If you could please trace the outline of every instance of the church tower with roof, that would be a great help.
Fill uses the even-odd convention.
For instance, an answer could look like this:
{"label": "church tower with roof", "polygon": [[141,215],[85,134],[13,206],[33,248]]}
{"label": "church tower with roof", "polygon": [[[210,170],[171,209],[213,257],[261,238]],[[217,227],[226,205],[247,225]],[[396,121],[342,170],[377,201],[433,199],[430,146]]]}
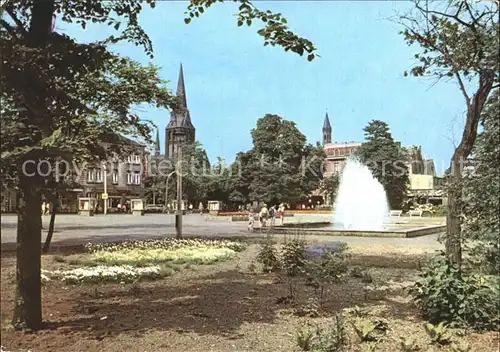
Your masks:
{"label": "church tower with roof", "polygon": [[327,144],[332,143],[332,129],[329,118],[328,113],[327,111],[326,113],[323,128],[322,130],[323,134],[323,145]]}
{"label": "church tower with roof", "polygon": [[172,112],[170,121],[165,130],[165,157],[168,158],[175,159],[177,154],[179,145],[184,144],[190,144],[195,142],[195,128],[192,123],[190,113],[187,105],[187,101],[183,70],[182,64],[181,63],[176,94],[181,102],[181,106],[177,108]]}

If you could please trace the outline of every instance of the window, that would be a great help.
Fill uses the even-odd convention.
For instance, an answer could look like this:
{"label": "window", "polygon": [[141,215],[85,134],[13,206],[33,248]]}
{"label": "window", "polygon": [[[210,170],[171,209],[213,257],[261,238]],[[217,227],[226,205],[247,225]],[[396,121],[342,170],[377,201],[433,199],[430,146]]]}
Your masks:
{"label": "window", "polygon": [[102,171],[103,170],[94,168],[95,169],[89,169],[87,172],[87,180],[88,182],[97,183],[101,183],[103,182],[102,175]]}
{"label": "window", "polygon": [[132,182],[136,185],[140,185],[141,181],[140,183],[140,172],[135,172],[134,175],[134,182]]}
{"label": "window", "polygon": [[99,169],[95,169],[95,182],[99,183],[103,182],[102,175],[102,171]]}
{"label": "window", "polygon": [[127,184],[133,184],[133,180],[132,175],[133,177],[132,173],[128,172],[127,173]]}
{"label": "window", "polygon": [[112,183],[114,184],[118,184],[118,172],[117,170],[113,170],[112,175]]}
{"label": "window", "polygon": [[128,156],[127,161],[130,164],[141,164],[141,160],[140,155],[133,154]]}

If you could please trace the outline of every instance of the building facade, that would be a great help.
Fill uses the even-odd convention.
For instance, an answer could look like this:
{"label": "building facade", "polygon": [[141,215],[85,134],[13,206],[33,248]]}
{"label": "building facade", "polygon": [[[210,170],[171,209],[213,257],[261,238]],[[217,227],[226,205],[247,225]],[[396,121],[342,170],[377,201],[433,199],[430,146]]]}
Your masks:
{"label": "building facade", "polygon": [[324,177],[328,177],[334,175],[340,175],[344,169],[347,159],[355,153],[357,149],[361,146],[361,142],[332,142],[332,129],[328,113],[326,113],[322,130],[323,146],[326,156]]}
{"label": "building facade", "polygon": [[[80,187],[79,197],[88,197],[98,199],[99,209],[104,209],[104,201],[102,197],[105,192],[104,185],[104,179],[106,179],[106,192],[108,196],[108,210],[113,211],[118,210],[118,205],[129,204],[132,199],[136,199],[143,198],[145,193],[144,181],[148,173],[148,157],[144,146],[129,140],[125,144],[127,151],[124,156],[113,158],[102,164],[96,164],[86,167],[84,171],[80,173],[77,183]],[[62,201],[61,208],[65,209]]]}

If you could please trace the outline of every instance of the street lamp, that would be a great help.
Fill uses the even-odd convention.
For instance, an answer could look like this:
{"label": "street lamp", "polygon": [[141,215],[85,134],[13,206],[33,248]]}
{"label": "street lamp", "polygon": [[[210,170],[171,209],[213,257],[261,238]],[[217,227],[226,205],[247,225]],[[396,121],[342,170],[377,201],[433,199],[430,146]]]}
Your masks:
{"label": "street lamp", "polygon": [[104,161],[103,165],[104,181],[104,215],[108,214],[107,213],[108,204],[107,189],[107,171],[106,164]]}
{"label": "street lamp", "polygon": [[168,199],[168,187],[169,179],[173,174],[177,172],[175,169],[174,171],[173,171],[167,175],[166,182],[165,199],[165,205],[164,212],[166,212]]}

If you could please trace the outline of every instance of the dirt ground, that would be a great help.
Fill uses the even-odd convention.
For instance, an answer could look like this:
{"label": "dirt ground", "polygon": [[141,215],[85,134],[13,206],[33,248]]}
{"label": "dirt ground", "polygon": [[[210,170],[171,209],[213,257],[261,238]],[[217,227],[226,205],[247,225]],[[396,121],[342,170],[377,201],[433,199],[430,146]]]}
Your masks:
{"label": "dirt ground", "polygon": [[[1,344],[6,351],[131,351],[135,352],[164,351],[221,351],[297,351],[296,338],[298,329],[307,323],[323,325],[331,324],[333,314],[342,309],[357,306],[371,306],[378,316],[389,320],[389,335],[375,345],[354,343],[351,351],[399,351],[399,337],[414,335],[420,341],[428,341],[422,321],[417,315],[414,307],[397,283],[409,282],[415,277],[419,258],[414,256],[399,257],[370,254],[370,256],[354,255],[351,264],[367,266],[375,282],[394,286],[381,297],[365,294],[364,288],[367,284],[351,276],[346,283],[331,286],[326,294],[325,306],[320,317],[313,318],[296,315],[297,309],[306,306],[307,300],[314,296],[311,289],[298,285],[296,302],[279,303],[280,299],[288,294],[288,284],[273,274],[254,273],[250,266],[257,250],[257,245],[252,245],[235,259],[212,265],[191,267],[159,281],[134,284],[111,284],[68,286],[54,280],[43,286],[43,315],[48,324],[47,329],[36,333],[13,332],[8,326],[13,306],[15,257],[10,254],[3,255],[1,259],[1,311],[2,327]],[[498,351],[498,336],[494,333],[475,334],[470,332],[466,337],[474,351]],[[41,266],[47,270],[62,266],[50,255],[45,255]],[[437,351],[439,348],[424,344],[421,351]],[[351,335],[352,341],[357,342],[357,336]]]}

